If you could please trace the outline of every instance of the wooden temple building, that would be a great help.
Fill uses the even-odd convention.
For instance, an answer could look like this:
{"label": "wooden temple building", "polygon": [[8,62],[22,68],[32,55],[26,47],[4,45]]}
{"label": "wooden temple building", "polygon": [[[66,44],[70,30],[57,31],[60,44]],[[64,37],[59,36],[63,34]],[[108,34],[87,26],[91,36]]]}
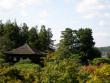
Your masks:
{"label": "wooden temple building", "polygon": [[33,61],[31,62],[40,63],[40,59],[43,54],[43,53],[38,50],[34,49],[33,49],[27,44],[25,44],[17,48],[10,51],[4,52],[4,53],[6,56],[6,61],[9,62],[17,62],[21,59],[29,59]]}

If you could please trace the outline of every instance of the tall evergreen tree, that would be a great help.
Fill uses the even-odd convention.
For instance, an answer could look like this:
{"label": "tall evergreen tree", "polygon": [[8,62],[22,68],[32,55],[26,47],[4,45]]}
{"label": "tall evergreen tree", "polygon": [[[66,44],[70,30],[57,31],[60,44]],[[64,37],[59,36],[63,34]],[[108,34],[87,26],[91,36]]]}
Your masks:
{"label": "tall evergreen tree", "polygon": [[[95,42],[93,41],[92,30],[88,28],[84,29],[82,29],[82,28],[78,30],[77,34],[79,42],[79,54],[80,52],[82,62],[84,62],[84,64],[88,64],[88,62],[92,57],[93,59],[92,55],[91,57],[89,53],[90,53],[90,49],[91,51],[94,46]],[[94,57],[94,58],[95,58],[96,57]]]}
{"label": "tall evergreen tree", "polygon": [[20,30],[19,25],[18,27],[16,20],[13,24],[13,28],[11,37],[11,41],[13,41],[15,45],[14,48],[21,46],[21,39]]}
{"label": "tall evergreen tree", "polygon": [[13,48],[14,48],[15,44],[13,40],[13,38],[15,34],[14,33],[14,29],[13,31],[14,27],[10,20],[9,20],[4,24],[3,29],[4,27],[4,35],[2,37],[1,44],[1,48],[4,50],[9,50]]}
{"label": "tall evergreen tree", "polygon": [[29,42],[27,41],[28,39],[28,28],[29,28],[26,23],[23,23],[23,26],[21,28],[21,33],[20,31],[21,37],[21,43],[23,44]]}
{"label": "tall evergreen tree", "polygon": [[28,36],[29,34],[28,38],[29,44],[31,47],[39,49],[39,41],[38,34],[37,25],[36,27],[32,27],[29,31],[29,32]]}
{"label": "tall evergreen tree", "polygon": [[40,30],[39,35],[40,46],[41,50],[46,50],[47,48],[47,33],[46,29],[44,25],[42,25]]}
{"label": "tall evergreen tree", "polygon": [[62,34],[60,42],[59,47],[57,50],[58,54],[61,58],[66,58],[70,56],[71,54],[76,52],[76,49],[74,49],[76,45],[76,31],[73,30],[69,28],[66,28],[65,31],[62,31]]}
{"label": "tall evergreen tree", "polygon": [[42,25],[39,33],[39,38],[41,50],[50,51],[54,50],[53,45],[54,45],[54,41],[52,39],[53,35],[50,28],[47,29],[47,31],[44,25]]}
{"label": "tall evergreen tree", "polygon": [[68,47],[68,49],[72,46],[73,42],[73,33],[72,29],[68,28],[66,28],[65,31],[62,31],[62,37],[61,35],[62,40],[61,38],[60,43],[61,46],[59,47]]}
{"label": "tall evergreen tree", "polygon": [[4,36],[3,35],[4,31],[2,20],[0,20],[0,37]]}
{"label": "tall evergreen tree", "polygon": [[54,40],[52,40],[53,35],[50,27],[49,29],[48,27],[47,32],[47,50],[51,50],[50,51],[54,50]]}
{"label": "tall evergreen tree", "polygon": [[[66,28],[65,31],[62,32],[62,36],[61,37],[62,39],[60,41],[59,47],[56,52],[57,56],[58,54],[60,58],[65,58],[69,57],[73,54],[77,54],[80,55],[80,58],[83,64],[88,64],[89,60],[93,60],[94,58],[99,57],[100,57],[100,54],[94,47],[95,42],[93,41],[92,30],[88,28],[84,29],[82,29],[82,28],[76,31],[77,30],[73,30],[69,28]],[[98,55],[99,53],[99,56]]]}

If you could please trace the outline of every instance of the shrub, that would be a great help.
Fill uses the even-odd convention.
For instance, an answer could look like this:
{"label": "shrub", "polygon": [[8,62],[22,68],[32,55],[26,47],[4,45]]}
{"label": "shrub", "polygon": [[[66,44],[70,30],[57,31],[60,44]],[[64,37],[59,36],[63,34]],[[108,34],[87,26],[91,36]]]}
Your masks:
{"label": "shrub", "polygon": [[5,63],[4,56],[4,54],[0,52],[0,65],[3,63]]}
{"label": "shrub", "polygon": [[3,67],[5,68],[0,68],[0,83],[11,83],[12,82],[17,83],[21,83],[20,79],[21,80],[24,78],[22,77],[24,76],[20,75],[20,71],[18,69],[11,67],[6,68],[8,67]]}
{"label": "shrub", "polygon": [[81,67],[79,72],[78,73],[78,77],[77,77],[79,82],[81,83],[85,83],[90,77],[89,77],[93,72],[94,74],[94,70],[95,71],[97,67],[95,66],[90,65],[88,66],[83,66]]}
{"label": "shrub", "polygon": [[110,59],[108,58],[95,58],[92,62],[92,64],[97,65],[101,65],[99,64],[105,63],[110,64]]}
{"label": "shrub", "polygon": [[3,63],[5,63],[5,60],[4,59],[0,59],[0,65]]}
{"label": "shrub", "polygon": [[101,67],[97,68],[95,72],[90,75],[90,79],[86,82],[89,83],[110,83],[110,65],[108,64],[106,64]]}
{"label": "shrub", "polygon": [[20,70],[20,75],[23,75],[24,79],[23,82],[27,83],[31,83],[35,81],[37,81],[37,82],[41,80],[39,79],[41,67],[39,65],[30,63],[26,63],[24,64],[15,64],[14,67]]}
{"label": "shrub", "polygon": [[31,63],[31,60],[29,59],[20,59],[20,61],[16,63],[21,64],[26,64],[24,63],[28,64],[26,63]]}
{"label": "shrub", "polygon": [[28,64],[17,64],[10,66],[4,66],[0,67],[0,83],[37,83],[41,80],[39,79],[40,77],[40,66],[35,64],[30,64],[26,63]]}
{"label": "shrub", "polygon": [[78,83],[77,77],[77,73],[79,69],[79,63],[76,63],[76,60],[72,58],[68,58],[66,59],[61,60],[57,60],[50,62],[48,62],[48,63],[43,69],[41,73],[41,83]]}

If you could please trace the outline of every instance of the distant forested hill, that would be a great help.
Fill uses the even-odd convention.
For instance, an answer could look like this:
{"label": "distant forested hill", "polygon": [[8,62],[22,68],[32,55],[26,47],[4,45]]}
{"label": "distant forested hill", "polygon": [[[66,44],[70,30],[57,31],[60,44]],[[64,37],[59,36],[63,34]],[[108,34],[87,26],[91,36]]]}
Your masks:
{"label": "distant forested hill", "polygon": [[106,46],[108,47],[99,47],[97,48],[101,51],[106,51],[106,52],[110,51],[110,46]]}
{"label": "distant forested hill", "polygon": [[109,56],[108,53],[110,53],[110,46],[106,46],[108,47],[98,47],[98,48],[101,53],[102,57],[108,57]]}

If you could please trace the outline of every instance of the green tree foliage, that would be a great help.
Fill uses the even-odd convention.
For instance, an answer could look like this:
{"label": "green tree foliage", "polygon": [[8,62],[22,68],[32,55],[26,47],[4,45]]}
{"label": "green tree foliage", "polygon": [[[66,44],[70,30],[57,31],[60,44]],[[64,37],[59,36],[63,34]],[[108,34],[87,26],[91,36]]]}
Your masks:
{"label": "green tree foliage", "polygon": [[78,30],[73,30],[69,28],[66,28],[65,31],[62,32],[62,34],[60,42],[59,47],[56,52],[56,55],[62,57],[62,58],[66,58],[72,55],[73,54],[79,54],[80,56],[80,58],[83,64],[88,64],[89,61],[92,60],[97,57],[100,57],[101,54],[100,53],[98,50],[99,49],[94,48],[94,44],[95,44],[93,40],[92,31],[92,30],[88,28],[82,29],[82,28]]}
{"label": "green tree foliage", "polygon": [[14,42],[10,40],[13,40],[14,33],[13,32],[14,27],[10,20],[9,21],[8,20],[6,24],[4,24],[3,29],[4,27],[4,32],[2,37],[1,38],[1,44],[0,47],[1,45],[1,50],[4,49],[4,50],[8,50],[14,47]]}
{"label": "green tree foliage", "polygon": [[10,50],[14,47],[14,43],[8,38],[4,36],[4,38],[3,36],[0,44],[0,48],[1,52],[5,51]]}
{"label": "green tree foliage", "polygon": [[19,25],[18,27],[16,20],[13,24],[13,27],[14,25],[12,36],[13,34],[11,41],[13,41],[15,45],[14,44],[14,48],[18,47],[22,45],[21,43],[21,39],[20,30]]}
{"label": "green tree foliage", "polygon": [[78,78],[79,83],[86,83],[87,80],[90,79],[90,76],[93,72],[94,74],[94,72],[97,68],[97,66],[89,65],[87,66],[82,66],[79,71],[78,74],[77,78]]}
{"label": "green tree foliage", "polygon": [[61,58],[66,58],[70,56],[72,53],[76,53],[77,49],[75,47],[77,44],[76,40],[77,41],[76,35],[76,31],[69,28],[66,28],[65,31],[62,31],[62,34],[59,46],[56,52],[56,56],[57,54],[60,58],[63,57]]}
{"label": "green tree foliage", "polygon": [[103,63],[104,64],[105,63],[106,64],[110,64],[110,59],[108,58],[96,58],[92,60],[92,64],[95,65],[99,65]]}
{"label": "green tree foliage", "polygon": [[15,22],[11,22],[9,19],[7,22],[3,24],[1,20],[0,23],[0,50],[6,51],[7,50],[12,50],[10,49],[16,48],[26,43],[28,43],[30,46],[39,50],[52,50],[53,48],[53,42],[52,37],[53,35],[50,28],[48,28],[47,31],[44,25],[43,26],[42,24],[41,29],[39,33],[38,34],[37,26],[35,27],[30,28],[30,31],[28,25],[25,23],[24,22],[22,26],[18,26],[16,20]]}
{"label": "green tree foliage", "polygon": [[23,26],[21,28],[21,38],[22,44],[29,42],[27,41],[28,39],[28,28],[29,28],[26,23],[23,23]]}
{"label": "green tree foliage", "polygon": [[110,52],[107,52],[107,57],[110,58]]}
{"label": "green tree foliage", "polygon": [[109,64],[106,64],[101,67],[98,68],[94,71],[95,72],[90,74],[90,78],[88,79],[86,83],[110,83],[110,68],[109,70],[110,66]]}
{"label": "green tree foliage", "polygon": [[93,51],[92,47],[94,47],[94,43],[95,44],[93,40],[92,31],[92,30],[88,28],[84,29],[82,29],[82,28],[78,30],[77,34],[79,42],[79,54],[80,52],[82,62],[84,62],[84,64],[88,64],[88,60],[90,60],[96,57],[93,57],[94,55],[91,56],[90,52],[92,51],[93,53],[92,49]]}
{"label": "green tree foliage", "polygon": [[44,25],[42,25],[40,30],[39,35],[40,46],[41,50],[48,51],[48,50],[52,50],[53,48],[53,42],[52,37],[53,35],[50,28],[47,29],[47,31]]}
{"label": "green tree foliage", "polygon": [[[27,24],[25,23],[22,24],[22,26],[19,26],[15,20],[15,22],[11,22],[9,19],[6,23],[2,23],[2,21],[0,21],[0,52],[5,52],[16,48],[26,43],[30,45],[33,48],[31,49],[39,50],[44,52],[53,51],[53,45],[54,41],[52,40],[52,36],[53,36],[52,32],[50,28],[46,29],[44,25],[40,27],[42,28],[41,29],[39,33],[36,25],[36,27],[29,28]],[[36,57],[37,57],[36,55],[33,59],[36,61]],[[6,59],[9,56],[5,56]],[[41,56],[43,55],[39,56],[39,59]]]}
{"label": "green tree foliage", "polygon": [[[110,60],[108,59],[98,58],[96,57],[100,57],[100,53],[98,49],[94,47],[95,42],[94,44],[92,33],[92,30],[88,28],[82,29],[82,28],[78,30],[73,30],[69,28],[67,28],[63,31],[62,32],[61,40],[59,44],[59,46],[55,53],[53,51],[53,43],[52,36],[53,36],[52,32],[50,28],[46,29],[44,25],[41,26],[40,32],[39,33],[37,27],[35,27],[29,28],[27,24],[25,22],[22,26],[18,26],[16,22],[6,21],[8,22],[3,24],[1,20],[0,25],[0,83],[92,83],[90,82],[98,83],[96,82],[103,83],[109,83],[110,77],[110,71],[108,70],[110,67]],[[4,57],[2,51],[10,50],[15,48],[19,46],[25,44],[23,43],[27,43],[33,48],[35,48],[44,52],[48,53],[48,54],[43,62],[44,66],[42,67],[39,66],[39,65],[31,63],[34,61],[37,61],[35,56],[29,59],[25,60],[20,60],[19,62],[12,65],[11,65],[3,60],[2,57]],[[92,61],[93,64],[95,64],[95,66],[91,65],[86,66],[81,65],[81,63],[86,64],[90,62],[88,61]],[[96,65],[101,63],[104,63],[102,67],[102,65]]]}
{"label": "green tree foliage", "polygon": [[53,48],[54,44],[54,40],[52,40],[53,35],[50,27],[49,29],[48,27],[47,32],[47,50],[51,50],[50,51],[54,50],[54,46]]}
{"label": "green tree foliage", "polygon": [[1,20],[0,22],[0,37],[2,37],[4,32],[3,24]]}
{"label": "green tree foliage", "polygon": [[40,72],[41,67],[39,65],[28,63],[23,64],[25,63],[21,64],[23,63],[18,63],[12,66],[6,66],[0,67],[0,83],[39,83],[40,79],[39,80]]}
{"label": "green tree foliage", "polygon": [[94,58],[98,58],[99,57],[100,58],[101,57],[101,53],[97,48],[93,47],[89,50],[88,51],[88,57],[87,55],[88,60],[93,60]]}
{"label": "green tree foliage", "polygon": [[87,49],[91,49],[94,45],[95,44],[93,40],[92,31],[92,30],[88,28],[84,29],[82,29],[82,28],[78,30],[77,34],[80,45],[80,50],[83,51],[87,51]]}
{"label": "green tree foliage", "polygon": [[77,73],[79,68],[80,63],[79,65],[79,59],[74,57],[75,58],[69,58],[61,60],[57,60],[48,62],[44,68],[43,69],[42,73],[40,74],[42,74],[41,77],[41,83],[78,83],[77,77]]}
{"label": "green tree foliage", "polygon": [[0,31],[1,31],[0,44],[1,42],[0,47],[0,49],[3,50],[9,50],[13,48],[15,48],[21,45],[20,42],[21,42],[20,33],[20,29],[16,22],[16,20],[13,24],[10,20],[8,21],[4,24],[1,24]]}
{"label": "green tree foliage", "polygon": [[47,49],[47,41],[46,43],[47,39],[47,33],[46,29],[44,25],[42,25],[39,33],[39,38],[40,42],[41,50],[43,50]]}
{"label": "green tree foliage", "polygon": [[32,48],[36,48],[39,49],[39,43],[38,32],[37,27],[32,27],[29,31],[28,38],[29,44]]}

